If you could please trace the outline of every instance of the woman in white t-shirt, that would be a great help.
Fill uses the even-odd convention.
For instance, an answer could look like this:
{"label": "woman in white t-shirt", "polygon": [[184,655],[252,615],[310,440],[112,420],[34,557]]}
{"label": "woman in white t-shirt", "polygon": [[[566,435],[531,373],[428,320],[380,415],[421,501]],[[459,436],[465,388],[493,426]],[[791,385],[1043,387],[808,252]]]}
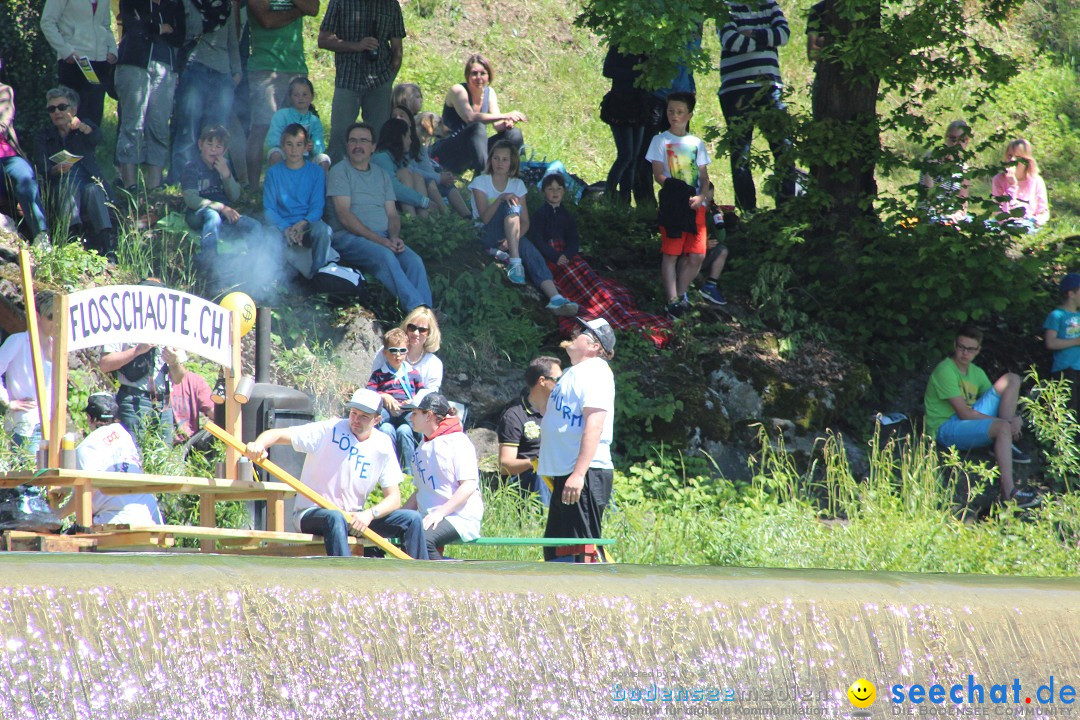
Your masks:
{"label": "woman in white t-shirt", "polygon": [[529,214],[526,202],[527,188],[519,176],[520,160],[518,153],[509,141],[499,140],[491,149],[483,174],[475,178],[469,186],[473,196],[473,217],[476,224],[482,226],[481,241],[493,257],[508,262],[507,277],[514,284],[525,284],[527,277],[549,300],[547,309],[560,316],[575,316],[579,307],[564,298],[555,285],[545,260],[526,237],[529,227]]}
{"label": "woman in white t-shirt", "polygon": [[437,393],[421,391],[405,408],[410,411],[409,419],[414,429],[425,438],[412,454],[413,479],[417,490],[404,505],[405,509],[418,510],[423,517],[429,559],[442,559],[437,548],[456,541],[468,541],[479,537],[483,510],[476,451],[456,416],[456,411],[443,396]]}

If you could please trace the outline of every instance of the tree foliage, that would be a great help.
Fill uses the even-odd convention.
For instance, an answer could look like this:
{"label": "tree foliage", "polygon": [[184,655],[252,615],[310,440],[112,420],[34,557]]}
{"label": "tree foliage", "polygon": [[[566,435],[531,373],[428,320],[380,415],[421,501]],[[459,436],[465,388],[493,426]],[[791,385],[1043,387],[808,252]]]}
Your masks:
{"label": "tree foliage", "polygon": [[43,102],[44,92],[49,78],[54,78],[55,54],[41,33],[40,20],[45,0],[4,0],[0,5],[0,51],[4,64],[2,79],[4,83],[13,86],[18,108],[15,125],[24,146],[29,143],[35,129],[48,121],[44,113],[31,111]]}

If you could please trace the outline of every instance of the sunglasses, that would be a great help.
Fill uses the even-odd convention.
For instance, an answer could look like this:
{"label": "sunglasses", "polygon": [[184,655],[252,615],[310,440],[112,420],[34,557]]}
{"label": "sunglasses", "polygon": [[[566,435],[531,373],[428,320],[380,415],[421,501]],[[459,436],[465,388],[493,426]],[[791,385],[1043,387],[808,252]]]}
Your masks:
{"label": "sunglasses", "polygon": [[416,325],[412,323],[408,323],[405,329],[409,332],[413,332],[421,334],[428,334],[430,329],[431,328],[425,327],[421,327]]}
{"label": "sunglasses", "polygon": [[72,106],[66,103],[60,103],[53,105],[48,105],[45,109],[47,113],[60,112],[65,112]]}
{"label": "sunglasses", "polygon": [[386,350],[392,354],[406,354],[408,351],[408,349],[404,347],[391,347]]}

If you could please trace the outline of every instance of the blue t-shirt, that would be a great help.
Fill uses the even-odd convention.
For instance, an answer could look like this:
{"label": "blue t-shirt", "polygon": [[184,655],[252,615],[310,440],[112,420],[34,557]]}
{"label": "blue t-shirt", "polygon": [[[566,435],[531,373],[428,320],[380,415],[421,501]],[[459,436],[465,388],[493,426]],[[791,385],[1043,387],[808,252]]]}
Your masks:
{"label": "blue t-shirt", "polygon": [[[1043,326],[1044,330],[1054,330],[1060,339],[1074,339],[1080,337],[1080,313],[1068,311],[1061,308],[1056,308],[1047,316]],[[1080,370],[1080,346],[1075,346],[1053,352],[1053,358],[1052,373],[1067,369]]]}

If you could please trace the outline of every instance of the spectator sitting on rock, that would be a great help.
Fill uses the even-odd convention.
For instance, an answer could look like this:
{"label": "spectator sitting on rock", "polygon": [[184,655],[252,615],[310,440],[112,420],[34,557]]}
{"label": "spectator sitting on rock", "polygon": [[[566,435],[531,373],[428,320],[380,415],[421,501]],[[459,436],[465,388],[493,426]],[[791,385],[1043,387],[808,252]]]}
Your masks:
{"label": "spectator sitting on rock", "polygon": [[[435,353],[440,349],[441,337],[439,326],[434,313],[430,308],[422,306],[416,308],[406,316],[399,326],[406,336],[407,353],[405,357],[405,366],[410,370],[414,370],[419,373],[425,389],[434,392],[439,392],[442,386],[444,371],[443,363]],[[384,353],[378,353],[373,360],[372,372],[391,372]]]}
{"label": "spectator sitting on rock", "polygon": [[441,207],[443,197],[447,200],[451,208],[462,218],[469,218],[472,214],[456,186],[457,177],[452,173],[438,169],[430,157],[428,147],[421,142],[417,129],[415,116],[408,107],[396,106],[391,111],[392,118],[400,119],[408,123],[410,130],[410,148],[407,154],[409,158],[408,168],[424,179],[429,197]]}
{"label": "spectator sitting on rock", "polygon": [[266,219],[278,237],[277,242],[285,247],[285,260],[308,279],[313,278],[318,271],[339,255],[331,248],[332,230],[322,219],[325,203],[326,172],[305,157],[309,144],[307,131],[303,125],[293,123],[285,127],[278,140],[278,146],[283,154],[284,162],[271,165],[267,170],[263,191],[263,204]]}
{"label": "spectator sitting on rock", "polygon": [[[0,195],[10,193],[21,208],[30,237],[37,243],[46,245],[49,243],[47,223],[41,201],[40,192],[35,176],[33,168],[19,144],[14,125],[16,107],[13,87],[0,82]],[[3,58],[0,56],[0,73],[3,69]]]}
{"label": "spectator sitting on rock", "polygon": [[971,129],[965,120],[959,119],[948,124],[943,147],[928,152],[924,157],[925,168],[921,174],[919,182],[922,187],[923,199],[921,204],[932,222],[943,224],[954,224],[970,220],[967,210],[970,181],[966,176],[966,164],[967,148],[972,136]]}
{"label": "spectator sitting on rock", "polygon": [[299,123],[305,130],[308,144],[304,156],[328,172],[331,164],[330,158],[326,153],[323,125],[312,103],[314,98],[314,86],[306,76],[298,76],[291,80],[288,87],[289,101],[287,105],[277,110],[272,117],[269,131],[266,136],[267,161],[271,167],[284,160],[283,150],[278,143],[286,126]]}
{"label": "spectator sitting on rock", "polygon": [[981,349],[983,332],[971,326],[960,328],[956,336],[953,354],[939,363],[931,375],[925,394],[926,432],[940,445],[964,450],[992,446],[1000,473],[1000,498],[1003,503],[1014,499],[1021,508],[1038,504],[1038,497],[1032,490],[1014,487],[1013,463],[1028,463],[1031,459],[1011,442],[1019,438],[1022,430],[1022,420],[1016,409],[1021,381],[1017,374],[1007,373],[991,384],[985,372],[972,362]]}
{"label": "spectator sitting on rock", "polygon": [[382,126],[371,163],[386,172],[390,178],[399,208],[405,214],[426,217],[430,214],[442,214],[445,210],[441,197],[436,190],[434,199],[427,194],[427,181],[417,173],[410,169],[409,164],[413,150],[412,139],[413,132],[405,120],[391,118]]}
{"label": "spectator sitting on rock", "polygon": [[[577,305],[579,314],[591,318],[603,317],[616,329],[645,328],[656,346],[663,347],[668,342],[671,326],[669,319],[639,310],[633,297],[627,288],[615,281],[597,274],[580,254],[580,237],[575,219],[562,204],[565,196],[565,180],[560,173],[555,172],[544,177],[541,182],[545,201],[531,218],[533,223],[530,233],[534,246],[543,256],[558,286],[563,289],[568,300]],[[568,335],[579,326],[572,318],[560,318],[559,325],[564,334]]]}
{"label": "spectator sitting on rock", "polygon": [[218,264],[220,256],[246,253],[248,242],[262,235],[262,227],[255,219],[241,215],[232,205],[240,200],[242,190],[233,175],[226,156],[229,134],[222,125],[214,125],[203,128],[198,143],[200,157],[186,164],[181,177],[181,189],[188,211],[186,217],[188,225],[201,235],[201,246],[197,263],[212,275],[220,270]]}
{"label": "spectator sitting on rock", "polygon": [[408,351],[406,333],[399,328],[394,328],[384,333],[382,354],[387,368],[373,370],[367,384],[368,389],[376,391],[382,397],[382,419],[378,429],[390,436],[400,457],[408,463],[416,446],[416,439],[407,417],[408,413],[403,409],[403,404],[411,400],[424,386],[420,374],[405,364],[405,357]]}
{"label": "spectator sitting on rock", "polygon": [[40,174],[47,178],[50,191],[48,196],[54,217],[68,217],[72,225],[80,225],[88,246],[102,253],[112,252],[116,243],[116,234],[107,204],[110,202],[95,155],[102,136],[100,129],[78,116],[79,95],[69,88],[59,87],[46,92],[46,108],[52,125],[42,128],[36,135],[36,163]]}
{"label": "spectator sitting on rock", "polygon": [[550,504],[551,489],[536,472],[536,463],[539,456],[541,440],[540,424],[551,393],[562,374],[561,364],[555,357],[542,356],[532,359],[525,371],[526,390],[505,409],[500,419],[497,431],[499,446],[499,465],[501,474],[517,483],[524,494],[536,493],[545,508]]}
{"label": "spectator sitting on rock", "polygon": [[355,122],[345,133],[349,157],[331,167],[327,183],[327,194],[331,201],[331,226],[335,231],[332,243],[344,264],[374,275],[398,300],[408,312],[421,305],[432,306],[431,291],[423,261],[418,254],[406,246],[400,237],[400,218],[396,209],[395,198],[389,175],[379,168],[371,165],[375,134],[371,125]]}
{"label": "spectator sitting on rock", "polygon": [[[445,96],[441,119],[450,134],[434,143],[430,153],[442,167],[456,173],[462,173],[469,169],[477,173],[487,167],[489,154],[499,142],[507,143],[516,158],[525,141],[518,126],[528,120],[525,114],[518,111],[501,112],[496,94],[489,84],[495,79],[492,64],[483,55],[473,54],[465,62],[465,82],[452,87]],[[497,133],[488,139],[486,127],[491,124]]]}
{"label": "spectator sitting on rock", "polygon": [[481,242],[497,259],[505,256],[509,264],[507,275],[511,283],[524,284],[527,276],[549,300],[546,308],[556,315],[570,317],[577,315],[578,305],[568,301],[558,290],[542,256],[525,236],[529,228],[529,216],[526,202],[527,188],[519,176],[520,158],[510,142],[499,141],[493,147],[483,174],[474,179],[469,186],[473,194],[473,217],[477,224],[482,226]]}

